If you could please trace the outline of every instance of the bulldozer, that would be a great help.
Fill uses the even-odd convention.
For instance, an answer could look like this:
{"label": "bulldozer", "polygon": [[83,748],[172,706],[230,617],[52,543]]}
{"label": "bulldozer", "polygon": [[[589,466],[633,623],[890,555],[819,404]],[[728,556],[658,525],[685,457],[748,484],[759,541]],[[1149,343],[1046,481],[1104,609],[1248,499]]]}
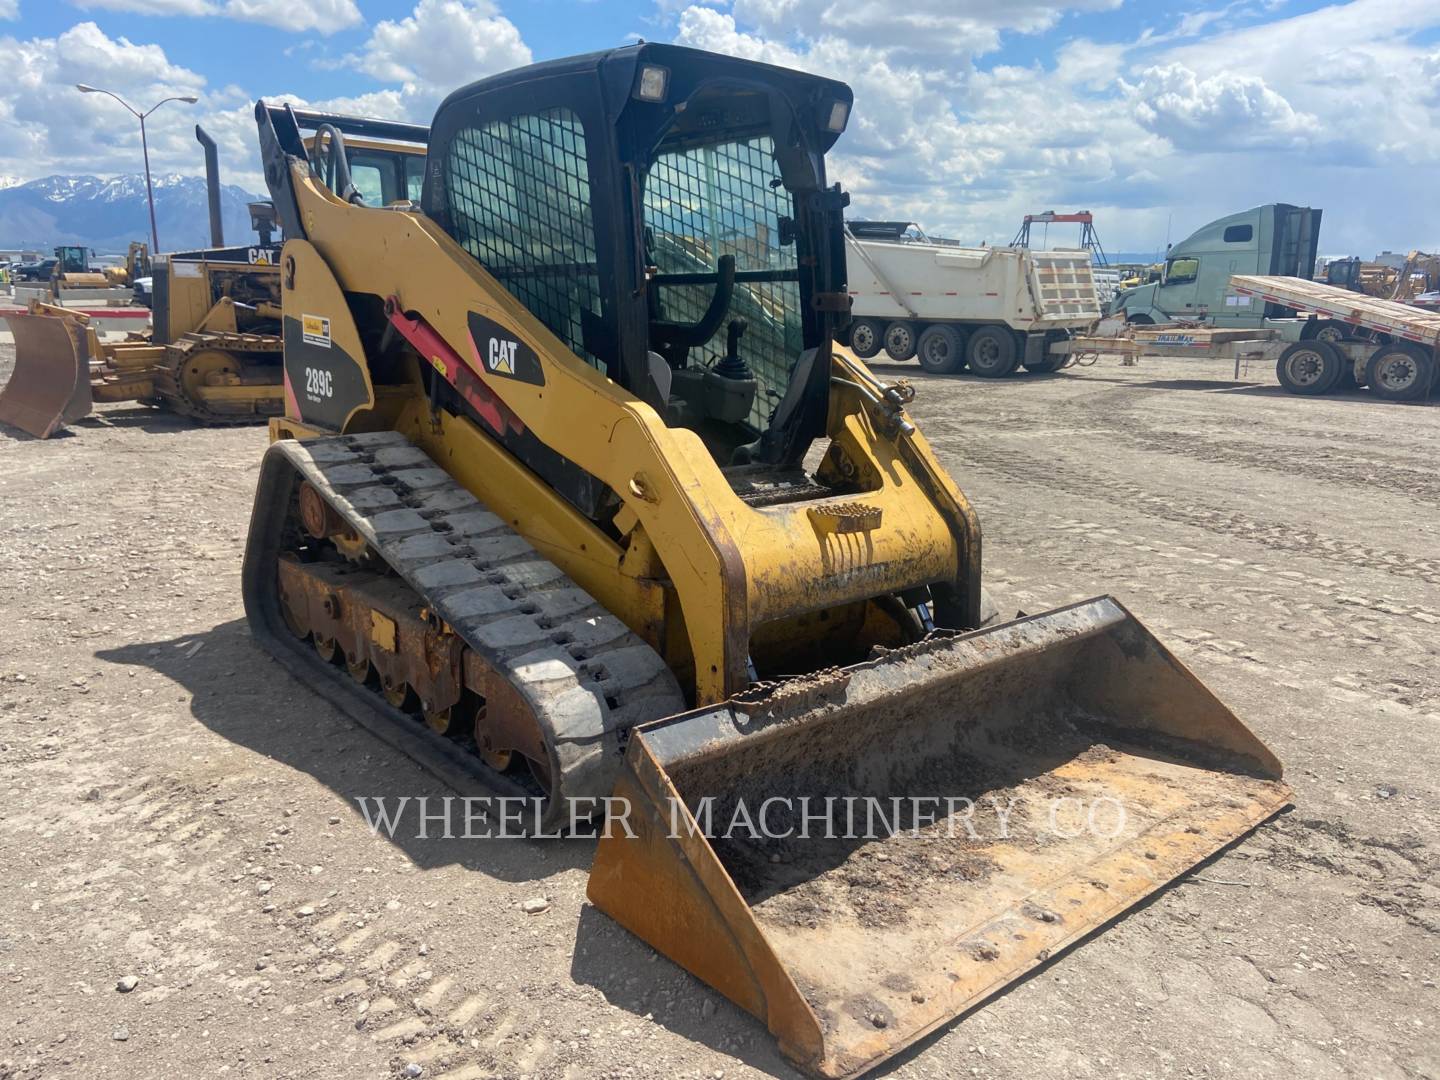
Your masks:
{"label": "bulldozer", "polygon": [[[223,230],[216,144],[199,125],[195,134],[205,151],[212,247],[152,257],[145,243],[131,242],[124,275],[129,285],[152,274],[151,332],[106,342],[95,329],[93,316],[61,306],[61,285],[103,287],[114,283],[98,273],[81,278],[73,267],[84,265],[85,248],[57,249],[58,262],[51,288],[57,303],[30,302],[25,313],[6,316],[16,345],[15,369],[0,396],[0,419],[42,439],[90,413],[95,403],[135,402],[164,408],[207,425],[258,423],[283,412],[278,247],[273,243],[274,211],[268,202],[251,204],[251,220],[259,243],[226,247]],[[422,146],[363,142],[354,149],[353,173],[376,200],[406,189],[406,162],[424,162]],[[419,170],[411,163],[408,185],[418,191]],[[348,161],[342,161],[343,176],[353,175]]]}
{"label": "bulldozer", "polygon": [[[142,241],[130,243],[124,275],[132,287],[143,276],[152,276],[151,329],[113,342],[102,339],[90,314],[62,306],[63,292],[56,291],[54,305],[32,300],[24,313],[6,316],[15,344],[15,367],[0,396],[0,419],[42,439],[90,413],[95,402],[135,402],[162,407],[211,425],[262,421],[281,412],[278,249],[266,245],[263,232],[260,246],[226,247],[220,226],[218,169],[213,141],[197,126],[196,137],[206,147],[207,185],[210,195],[212,248],[153,255]],[[56,282],[74,282],[74,274],[59,277],[63,261],[56,267]],[[268,216],[262,210],[256,224],[263,230]],[[102,275],[94,275],[101,286],[113,284]]]}
{"label": "bulldozer", "polygon": [[[944,1026],[1266,821],[1290,800],[1276,756],[1128,611],[1109,595],[1002,622],[982,583],[980,519],[910,417],[911,387],[882,381],[836,343],[849,318],[841,186],[827,180],[826,157],[849,123],[852,90],[835,80],[676,46],[642,43],[496,75],[451,93],[426,127],[255,106],[264,175],[286,238],[280,260],[285,415],[271,419],[244,556],[242,591],[251,634],[298,678],[464,794],[520,798],[532,833],[598,832],[587,895],[594,906],[759,1019],[798,1068],[825,1077],[856,1076]],[[368,201],[347,169],[346,139],[408,140],[426,147],[419,197]],[[986,801],[1016,808],[1008,829],[962,829]],[[326,128],[319,153],[305,123]]]}
{"label": "bulldozer", "polygon": [[119,341],[104,341],[92,324],[97,316],[61,306],[32,300],[24,313],[5,316],[15,342],[15,368],[0,397],[0,419],[42,439],[92,412],[94,402],[136,402],[163,407],[206,424],[251,423],[282,411],[279,369],[281,343],[278,334],[279,284],[277,267],[238,261],[241,251],[211,250],[169,254],[156,260],[151,330]]}

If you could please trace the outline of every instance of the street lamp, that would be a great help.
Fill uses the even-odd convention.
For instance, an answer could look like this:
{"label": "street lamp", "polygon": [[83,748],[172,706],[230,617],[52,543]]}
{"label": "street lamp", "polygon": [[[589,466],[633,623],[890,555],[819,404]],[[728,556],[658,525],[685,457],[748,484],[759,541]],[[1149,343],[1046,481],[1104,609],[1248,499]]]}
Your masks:
{"label": "street lamp", "polygon": [[110,91],[83,84],[77,84],[76,89],[83,93],[100,93],[111,97],[117,101],[139,120],[142,142],[148,205],[152,236],[152,253],[159,254],[158,233],[157,229],[145,126],[146,118],[163,105],[171,101],[178,101],[194,105],[199,99],[195,96],[172,96],[161,100],[143,113],[137,110],[116,94]]}

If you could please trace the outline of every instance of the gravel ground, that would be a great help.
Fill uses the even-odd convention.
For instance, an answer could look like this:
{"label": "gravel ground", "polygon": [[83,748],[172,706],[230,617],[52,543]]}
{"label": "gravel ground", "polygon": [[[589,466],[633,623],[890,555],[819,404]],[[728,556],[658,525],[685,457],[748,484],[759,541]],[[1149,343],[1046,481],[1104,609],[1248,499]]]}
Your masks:
{"label": "gravel ground", "polygon": [[[110,407],[46,443],[0,427],[0,866],[0,1077],[394,1077],[639,1077],[792,1076],[761,1026],[600,916],[583,899],[593,844],[387,840],[371,834],[355,807],[357,794],[443,794],[442,788],[290,678],[249,641],[239,602],[240,559],[264,431],[199,429],[149,409]],[[1009,606],[1035,611],[1102,592],[1115,593],[1285,760],[1297,806],[1209,865],[881,1071],[896,1077],[1440,1077],[1440,891],[1436,885],[1440,752],[1440,407],[1382,405],[1361,394],[1312,400],[1284,396],[1260,370],[1236,383],[1195,361],[1148,361],[1130,368],[1108,359],[1091,369],[995,382],[923,377],[912,364],[878,367],[918,384],[915,416],[985,522],[987,577]]]}

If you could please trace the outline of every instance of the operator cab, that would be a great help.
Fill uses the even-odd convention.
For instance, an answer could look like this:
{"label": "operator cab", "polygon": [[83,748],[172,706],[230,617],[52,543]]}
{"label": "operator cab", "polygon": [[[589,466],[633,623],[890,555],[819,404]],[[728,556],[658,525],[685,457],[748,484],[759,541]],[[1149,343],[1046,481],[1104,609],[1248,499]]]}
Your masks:
{"label": "operator cab", "polygon": [[425,175],[428,127],[367,118],[342,118],[301,110],[290,110],[298,126],[310,132],[302,140],[314,174],[339,197],[357,205],[375,207],[419,204]]}
{"label": "operator cab", "polygon": [[695,429],[721,465],[796,465],[824,427],[828,402],[831,341],[840,321],[848,317],[841,213],[846,196],[825,184],[824,155],[849,120],[850,88],[832,80],[675,46],[643,44],[534,66],[480,81],[451,95],[437,110],[422,207],[578,356],[652,404],[668,424]]}

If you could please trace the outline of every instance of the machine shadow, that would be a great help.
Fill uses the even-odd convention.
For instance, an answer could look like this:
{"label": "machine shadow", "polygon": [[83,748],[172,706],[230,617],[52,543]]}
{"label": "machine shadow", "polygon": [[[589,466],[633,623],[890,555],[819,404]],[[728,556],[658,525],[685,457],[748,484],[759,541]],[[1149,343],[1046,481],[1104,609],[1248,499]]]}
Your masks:
{"label": "machine shadow", "polygon": [[[803,1075],[780,1054],[777,1044],[762,1022],[727,1000],[718,992],[655,951],[588,903],[582,910],[572,954],[570,977],[576,982],[600,990],[609,1005],[647,1019],[673,1033],[716,1052],[731,1055],[752,1068],[783,1080],[799,1080]],[[715,1007],[707,1016],[707,1002]]]}
{"label": "machine shadow", "polygon": [[[0,421],[0,436],[15,442],[36,442],[42,440],[16,426]],[[50,439],[66,438],[73,437],[73,433],[63,428],[51,434]]]}
{"label": "machine shadow", "polygon": [[[528,840],[518,837],[466,836],[462,804],[452,789],[394,748],[346,718],[332,704],[296,680],[253,641],[244,619],[236,619],[203,632],[97,651],[96,657],[109,663],[151,668],[189,691],[191,714],[202,724],[226,740],[313,777],[342,798],[359,825],[372,828],[359,800],[374,813],[377,798],[386,800],[394,827],[372,830],[399,849],[420,869],[454,865],[509,882],[533,881],[570,869],[589,870],[596,842],[590,838]],[[454,798],[448,831],[437,818],[447,796]],[[431,814],[429,826],[422,828],[421,809]]]}
{"label": "machine shadow", "polygon": [[141,405],[126,405],[96,410],[72,425],[79,428],[102,430],[108,427],[141,430],[147,433],[170,433],[194,430],[198,427],[193,421],[163,409]]}

